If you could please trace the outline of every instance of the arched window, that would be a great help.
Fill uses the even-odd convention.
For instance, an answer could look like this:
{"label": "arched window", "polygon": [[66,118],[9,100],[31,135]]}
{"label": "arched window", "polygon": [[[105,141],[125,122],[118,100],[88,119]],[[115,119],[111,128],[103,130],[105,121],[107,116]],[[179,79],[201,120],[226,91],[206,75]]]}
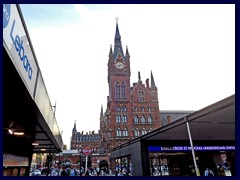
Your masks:
{"label": "arched window", "polygon": [[144,106],[141,106],[141,111],[144,112],[145,110]]}
{"label": "arched window", "polygon": [[126,127],[124,127],[123,132],[123,137],[127,137],[128,136],[128,132]]}
{"label": "arched window", "polygon": [[146,123],[145,118],[142,114],[141,119],[141,124],[145,124]]}
{"label": "arched window", "polygon": [[118,136],[116,137],[121,137],[121,130],[119,126],[117,129],[116,135]]}
{"label": "arched window", "polygon": [[122,82],[121,87],[121,99],[126,99],[126,93],[125,90],[126,92],[126,87],[124,83],[125,82]]}
{"label": "arched window", "polygon": [[135,137],[138,137],[139,135],[139,129],[137,127],[134,132]]}
{"label": "arched window", "polygon": [[122,122],[127,122],[127,115],[122,115]]}
{"label": "arched window", "polygon": [[116,106],[116,111],[119,112],[121,110],[119,105]]}
{"label": "arched window", "polygon": [[118,113],[116,116],[116,122],[121,122],[121,117]]}
{"label": "arched window", "polygon": [[151,112],[151,107],[148,107],[148,112]]}
{"label": "arched window", "polygon": [[152,130],[152,128],[149,128],[149,132],[153,131]]}
{"label": "arched window", "polygon": [[152,124],[152,119],[150,115],[148,117],[148,124]]}
{"label": "arched window", "polygon": [[143,128],[142,131],[142,135],[146,134],[147,132],[145,128]]}
{"label": "arched window", "polygon": [[138,124],[139,123],[138,120],[139,122],[138,117],[136,114],[134,117],[134,124]]}
{"label": "arched window", "polygon": [[120,99],[120,86],[118,82],[117,82],[115,86],[115,97],[116,99]]}
{"label": "arched window", "polygon": [[137,112],[138,111],[138,107],[136,106],[134,106],[133,109],[134,112]]}
{"label": "arched window", "polygon": [[127,111],[127,107],[125,105],[121,108],[122,110],[122,112],[126,112]]}
{"label": "arched window", "polygon": [[144,101],[144,94],[143,90],[139,90],[138,95],[138,101],[142,101],[140,102]]}

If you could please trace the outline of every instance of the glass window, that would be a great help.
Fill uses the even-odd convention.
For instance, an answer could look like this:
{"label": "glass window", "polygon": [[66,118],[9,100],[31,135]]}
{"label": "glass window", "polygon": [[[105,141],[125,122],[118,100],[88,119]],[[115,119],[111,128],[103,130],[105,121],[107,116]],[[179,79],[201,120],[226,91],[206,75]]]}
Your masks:
{"label": "glass window", "polygon": [[138,124],[138,116],[136,114],[134,117],[134,124]]}
{"label": "glass window", "polygon": [[145,118],[142,114],[141,119],[141,124],[145,124]]}
{"label": "glass window", "polygon": [[136,138],[137,137],[139,136],[139,129],[137,127],[134,132]]}
{"label": "glass window", "polygon": [[117,82],[115,86],[115,95],[116,99],[119,99],[120,97],[120,86],[118,82]]}
{"label": "glass window", "polygon": [[117,129],[117,135],[116,133],[117,137],[121,137],[121,130],[119,126]]}
{"label": "glass window", "polygon": [[143,90],[140,90],[138,93],[138,100],[142,102],[143,100],[144,102],[144,94]]}
{"label": "glass window", "polygon": [[128,132],[126,128],[127,127],[124,127],[123,132],[123,136],[126,137],[128,136]]}
{"label": "glass window", "polygon": [[126,90],[124,82],[122,82],[121,89],[121,98],[124,99],[126,98],[126,94],[125,90]]}
{"label": "glass window", "polygon": [[152,119],[150,115],[148,117],[148,124],[152,124]]}
{"label": "glass window", "polygon": [[142,135],[146,134],[147,132],[145,128],[143,128],[142,131]]}
{"label": "glass window", "polygon": [[122,111],[125,112],[127,111],[127,107],[125,105],[122,107]]}
{"label": "glass window", "polygon": [[116,111],[119,112],[121,110],[119,105],[116,106]]}
{"label": "glass window", "polygon": [[122,115],[122,122],[127,122],[127,115]]}
{"label": "glass window", "polygon": [[120,122],[121,121],[121,117],[118,113],[116,116],[116,122]]}
{"label": "glass window", "polygon": [[134,112],[137,112],[138,111],[138,107],[134,106],[133,109]]}

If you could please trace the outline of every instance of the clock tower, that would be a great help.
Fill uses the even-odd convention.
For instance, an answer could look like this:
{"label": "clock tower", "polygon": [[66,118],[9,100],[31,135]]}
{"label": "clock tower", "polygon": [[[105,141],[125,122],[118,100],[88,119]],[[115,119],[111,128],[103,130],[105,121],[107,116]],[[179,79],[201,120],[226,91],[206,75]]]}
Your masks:
{"label": "clock tower", "polygon": [[110,49],[108,63],[108,82],[109,94],[107,97],[107,105],[106,110],[104,114],[101,108],[100,122],[101,147],[110,153],[113,148],[120,145],[125,143],[132,139],[136,138],[145,134],[161,126],[160,114],[159,110],[158,101],[158,90],[155,84],[152,72],[151,73],[151,85],[148,78],[145,85],[143,81],[142,83],[140,72],[138,74],[138,82],[134,83],[132,87],[130,84],[130,79],[131,75],[130,68],[130,56],[128,51],[128,47],[126,47],[125,54],[124,53],[121,42],[121,38],[118,25],[118,22],[116,22],[116,29],[114,41],[114,47],[110,46]]}
{"label": "clock tower", "polygon": [[118,21],[116,24],[116,30],[114,42],[114,49],[112,49],[112,45],[110,48],[108,64],[108,74],[109,94],[109,100],[115,100],[123,102],[126,102],[130,100],[130,74],[131,76],[130,69],[130,56],[128,52],[128,48],[126,46],[126,52],[124,56],[122,45],[121,42],[121,37],[119,32]]}

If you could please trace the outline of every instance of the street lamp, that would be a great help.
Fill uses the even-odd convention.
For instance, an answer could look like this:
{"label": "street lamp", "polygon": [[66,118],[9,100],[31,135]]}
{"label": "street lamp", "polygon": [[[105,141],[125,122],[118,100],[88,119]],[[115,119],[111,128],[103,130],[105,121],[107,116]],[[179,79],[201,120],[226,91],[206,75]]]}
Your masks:
{"label": "street lamp", "polygon": [[81,169],[82,161],[82,148],[77,149],[79,150],[79,169]]}

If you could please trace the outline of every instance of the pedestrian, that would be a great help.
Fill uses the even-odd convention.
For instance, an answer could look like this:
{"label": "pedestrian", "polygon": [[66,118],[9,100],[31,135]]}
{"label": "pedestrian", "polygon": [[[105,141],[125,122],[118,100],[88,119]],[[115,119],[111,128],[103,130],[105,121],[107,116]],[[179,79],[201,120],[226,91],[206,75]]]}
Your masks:
{"label": "pedestrian", "polygon": [[207,167],[204,173],[204,176],[214,176],[214,175],[213,171],[208,168]]}

